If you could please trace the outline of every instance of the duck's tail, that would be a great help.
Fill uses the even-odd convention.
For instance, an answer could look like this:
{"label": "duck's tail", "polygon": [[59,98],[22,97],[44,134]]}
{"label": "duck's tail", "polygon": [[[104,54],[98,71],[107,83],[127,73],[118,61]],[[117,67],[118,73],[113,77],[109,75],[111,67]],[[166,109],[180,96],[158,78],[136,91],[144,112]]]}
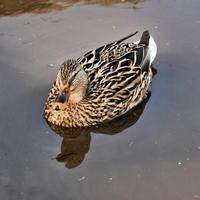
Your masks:
{"label": "duck's tail", "polygon": [[145,31],[144,31],[139,42],[139,44],[143,44],[148,46],[149,44],[150,35],[148,30],[147,30]]}
{"label": "duck's tail", "polygon": [[157,52],[157,46],[153,38],[149,33],[149,31],[144,31],[141,38],[139,42],[139,44],[143,44],[149,46],[148,54],[149,58],[149,62],[150,66],[151,66],[156,56]]}
{"label": "duck's tail", "polygon": [[[140,40],[134,43],[139,44],[137,43],[142,44],[143,44],[149,47],[148,50],[145,60],[146,61],[142,64],[146,64],[147,60],[150,67],[151,66],[156,56],[157,52],[157,46],[153,38],[150,34],[148,30],[144,31],[142,35]],[[131,37],[137,34],[139,32],[137,31],[134,33],[130,34],[127,36],[115,42],[114,44],[118,44]],[[111,44],[113,44],[112,42]]]}
{"label": "duck's tail", "polygon": [[150,58],[150,64],[151,66],[156,56],[157,52],[157,46],[152,36],[150,36],[149,44]]}

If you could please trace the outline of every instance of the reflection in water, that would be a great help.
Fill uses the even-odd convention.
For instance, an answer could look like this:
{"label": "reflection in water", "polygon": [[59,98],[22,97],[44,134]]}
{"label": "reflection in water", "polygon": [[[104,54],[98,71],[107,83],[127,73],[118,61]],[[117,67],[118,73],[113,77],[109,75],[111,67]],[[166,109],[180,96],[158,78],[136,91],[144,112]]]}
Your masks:
{"label": "reflection in water", "polygon": [[141,103],[134,109],[131,110],[122,116],[119,117],[113,120],[103,124],[98,127],[86,128],[65,128],[56,126],[52,124],[49,124],[49,125],[53,131],[60,135],[63,139],[61,146],[61,153],[56,157],[57,161],[62,162],[64,163],[67,168],[72,168],[76,167],[82,163],[87,152],[89,151],[91,138],[90,134],[91,132],[104,134],[113,135],[121,132],[127,128],[135,124],[141,115],[150,97],[150,93],[149,93],[146,99]]}
{"label": "reflection in water", "polygon": [[78,3],[83,4],[97,4],[107,6],[119,3],[126,2],[136,4],[144,0],[124,0],[126,1],[118,0],[27,0],[0,0],[0,16],[17,15],[25,13],[34,13],[36,14],[50,12],[54,10],[59,10],[64,9]]}
{"label": "reflection in water", "polygon": [[85,155],[89,150],[90,146],[90,142],[91,138],[90,132],[86,131],[85,132],[83,131],[78,137],[74,138],[72,138],[64,137],[61,146],[61,153],[56,157],[57,161],[62,162],[64,162],[66,167],[68,168],[72,168],[76,167],[81,164],[81,163],[84,159]]}

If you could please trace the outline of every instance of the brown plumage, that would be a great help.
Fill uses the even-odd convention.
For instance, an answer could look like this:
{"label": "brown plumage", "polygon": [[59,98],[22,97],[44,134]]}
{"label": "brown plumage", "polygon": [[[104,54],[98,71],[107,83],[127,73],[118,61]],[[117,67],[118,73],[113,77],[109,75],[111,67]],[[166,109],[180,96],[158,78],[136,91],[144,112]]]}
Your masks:
{"label": "brown plumage", "polygon": [[44,116],[47,121],[56,125],[66,127],[87,127],[99,125],[103,122],[116,118],[123,114],[140,103],[145,97],[153,75],[151,66],[156,54],[156,46],[154,40],[150,36],[148,31],[145,31],[139,41],[135,43],[121,43],[126,39],[134,35],[134,33],[118,41],[106,45],[87,53],[82,57],[76,60],[68,60],[63,63],[59,71],[55,82],[49,94],[44,110]]}

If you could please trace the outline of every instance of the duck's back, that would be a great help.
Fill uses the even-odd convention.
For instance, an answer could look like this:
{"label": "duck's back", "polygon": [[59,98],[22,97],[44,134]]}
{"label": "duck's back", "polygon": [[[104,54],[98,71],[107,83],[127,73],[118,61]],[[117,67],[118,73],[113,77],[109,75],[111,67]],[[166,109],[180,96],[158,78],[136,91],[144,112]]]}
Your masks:
{"label": "duck's back", "polygon": [[120,40],[101,47],[89,52],[79,59],[79,61],[88,76],[89,82],[87,98],[94,101],[98,102],[102,108],[108,112],[104,114],[109,119],[124,113],[135,106],[142,101],[145,96],[150,83],[152,78],[152,71],[150,65],[150,51],[149,44],[150,36],[148,31],[144,32],[140,41],[136,43],[120,43],[127,37]]}

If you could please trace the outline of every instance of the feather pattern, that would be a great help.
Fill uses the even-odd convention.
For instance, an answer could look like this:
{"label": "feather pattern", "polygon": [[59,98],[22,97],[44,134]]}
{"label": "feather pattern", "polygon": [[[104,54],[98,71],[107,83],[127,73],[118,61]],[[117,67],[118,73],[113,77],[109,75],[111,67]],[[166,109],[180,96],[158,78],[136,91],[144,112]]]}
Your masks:
{"label": "feather pattern", "polygon": [[[78,66],[79,64],[87,75],[88,81],[87,96],[77,103],[68,103],[64,110],[58,112],[51,108],[57,95],[56,90],[59,90],[55,83],[49,95],[45,106],[44,113],[45,118],[50,122],[54,124],[66,127],[82,127],[95,126],[105,121],[113,119],[125,113],[132,108],[138,105],[146,96],[153,75],[150,63],[150,52],[149,40],[155,44],[154,40],[150,36],[148,31],[145,31],[142,36],[140,41],[135,43],[123,43],[124,40],[134,35],[135,33],[128,36],[117,41],[98,48],[89,52],[77,59]],[[67,76],[66,72],[64,76]]]}

